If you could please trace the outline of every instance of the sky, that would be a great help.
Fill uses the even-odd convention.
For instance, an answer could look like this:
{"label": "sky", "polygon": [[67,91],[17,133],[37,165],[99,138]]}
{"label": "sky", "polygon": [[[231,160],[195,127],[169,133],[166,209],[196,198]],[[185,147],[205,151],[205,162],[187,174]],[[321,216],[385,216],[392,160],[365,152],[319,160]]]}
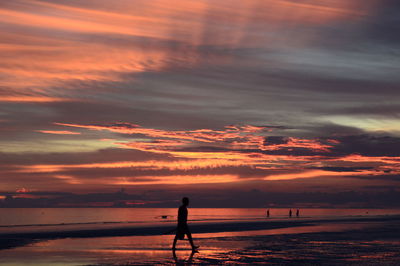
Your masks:
{"label": "sky", "polygon": [[107,206],[123,203],[132,206],[169,206],[185,195],[194,198],[193,205],[205,207],[324,206],[389,206],[400,193],[400,58],[400,3],[396,0],[229,0],[223,1],[201,0],[84,0],[16,0],[0,2],[0,199],[29,199],[21,205],[36,201],[43,205],[70,206],[84,205]]}

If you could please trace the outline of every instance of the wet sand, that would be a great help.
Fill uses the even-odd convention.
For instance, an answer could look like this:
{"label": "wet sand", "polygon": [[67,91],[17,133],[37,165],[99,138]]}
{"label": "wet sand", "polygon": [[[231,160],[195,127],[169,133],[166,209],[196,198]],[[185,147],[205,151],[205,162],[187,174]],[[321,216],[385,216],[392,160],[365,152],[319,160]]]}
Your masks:
{"label": "wet sand", "polygon": [[[115,228],[99,228],[92,230],[71,230],[60,233],[56,231],[50,232],[10,234],[1,234],[2,248],[9,248],[0,250],[0,265],[155,265],[180,265],[188,263],[204,265],[229,263],[236,264],[258,264],[269,263],[278,265],[290,263],[299,265],[341,265],[345,264],[366,265],[397,265],[400,254],[400,216],[381,216],[379,217],[354,217],[343,219],[305,220],[271,221],[250,221],[210,223],[196,223],[191,226],[195,239],[195,243],[201,246],[200,250],[191,257],[191,252],[187,241],[179,241],[175,257],[170,248],[174,235],[160,235],[156,232],[164,231],[172,225],[167,223],[161,227],[157,225],[135,229],[131,227]],[[67,236],[72,233],[72,237]],[[97,237],[93,237],[94,232]]]}

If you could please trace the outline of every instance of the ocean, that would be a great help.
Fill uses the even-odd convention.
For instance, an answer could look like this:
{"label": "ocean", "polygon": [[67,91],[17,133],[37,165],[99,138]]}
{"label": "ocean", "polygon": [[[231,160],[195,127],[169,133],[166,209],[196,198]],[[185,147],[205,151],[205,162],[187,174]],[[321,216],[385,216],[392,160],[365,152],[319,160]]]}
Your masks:
{"label": "ocean", "polygon": [[[76,224],[91,224],[124,223],[139,224],[148,223],[171,222],[176,220],[177,212],[177,208],[4,208],[0,210],[0,226],[3,230],[7,228],[27,226],[58,226]],[[189,208],[189,221],[239,220],[244,220],[265,219],[267,209],[263,208]],[[299,218],[330,218],[337,217],[370,216],[400,214],[400,209],[334,209],[312,208],[299,209]],[[288,219],[289,208],[269,208],[270,215],[269,219]],[[292,209],[292,218],[296,218],[296,209]]]}
{"label": "ocean", "polygon": [[0,209],[0,265],[52,265],[73,266],[92,265],[100,266],[109,265],[179,265],[264,264],[281,265],[285,264],[300,265],[346,265],[350,264],[363,265],[396,265],[399,256],[400,222],[400,209],[300,209],[300,216],[296,217],[296,209],[292,209],[292,218],[288,217],[289,208],[269,208],[270,217],[266,217],[267,208],[245,209],[189,208],[189,224],[196,245],[200,246],[199,252],[193,253],[187,241],[178,241],[176,252],[171,250],[174,233],[166,233],[176,226],[177,208],[86,208],[20,209]]}

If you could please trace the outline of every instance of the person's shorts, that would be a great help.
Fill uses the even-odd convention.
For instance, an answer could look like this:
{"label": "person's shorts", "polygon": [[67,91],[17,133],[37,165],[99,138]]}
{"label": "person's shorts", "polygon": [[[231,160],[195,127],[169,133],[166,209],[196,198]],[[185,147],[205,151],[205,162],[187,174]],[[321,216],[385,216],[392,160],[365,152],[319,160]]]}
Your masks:
{"label": "person's shorts", "polygon": [[176,236],[177,234],[178,239],[183,240],[185,236],[185,234],[188,234],[189,233],[189,229],[187,225],[182,225],[184,226],[178,226]]}

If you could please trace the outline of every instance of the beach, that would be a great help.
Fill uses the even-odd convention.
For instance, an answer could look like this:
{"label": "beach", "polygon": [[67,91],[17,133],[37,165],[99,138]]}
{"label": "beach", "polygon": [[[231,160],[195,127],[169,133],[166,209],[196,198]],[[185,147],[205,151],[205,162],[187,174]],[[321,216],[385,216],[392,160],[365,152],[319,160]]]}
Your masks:
{"label": "beach", "polygon": [[194,221],[190,225],[196,245],[200,246],[199,252],[192,254],[188,241],[178,241],[177,250],[174,254],[171,249],[173,233],[164,234],[175,225],[173,221],[163,223],[141,224],[126,223],[118,224],[75,225],[61,229],[57,226],[51,228],[47,227],[39,231],[35,228],[2,232],[0,236],[0,265],[182,265],[186,264],[203,265],[234,264],[261,264],[268,263],[274,265],[288,264],[305,265],[397,265],[400,252],[400,215],[378,215],[376,216],[355,216],[315,218],[315,217],[276,219],[223,220],[213,221]]}
{"label": "beach", "polygon": [[245,265],[400,265],[400,0],[55,0],[0,0],[0,266]]}

